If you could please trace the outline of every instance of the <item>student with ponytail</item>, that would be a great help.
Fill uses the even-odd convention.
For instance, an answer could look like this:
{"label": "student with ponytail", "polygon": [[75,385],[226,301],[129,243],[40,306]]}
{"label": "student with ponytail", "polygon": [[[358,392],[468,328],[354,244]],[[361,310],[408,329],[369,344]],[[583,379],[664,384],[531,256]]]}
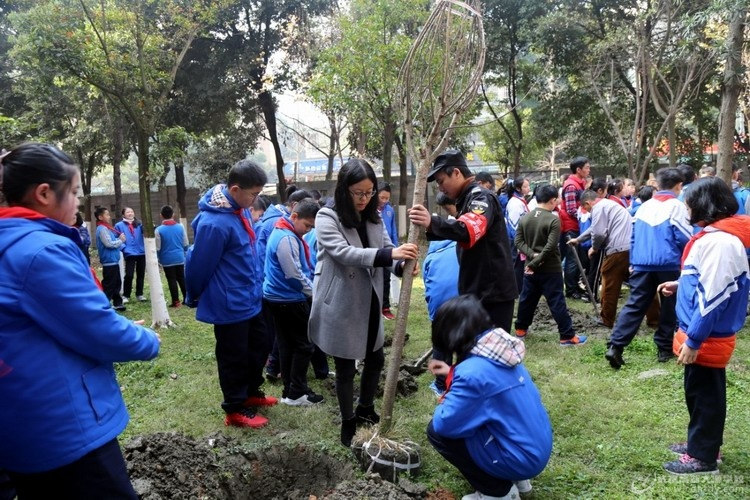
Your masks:
{"label": "student with ponytail", "polygon": [[0,209],[0,381],[0,470],[6,470],[20,498],[138,498],[131,485],[117,439],[128,423],[128,415],[115,375],[113,363],[134,360],[150,360],[158,354],[160,342],[155,333],[115,313],[104,294],[98,289],[82,251],[78,231],[73,225],[77,211],[80,174],[72,159],[51,144],[28,143],[14,149],[0,160],[2,193],[7,206]]}

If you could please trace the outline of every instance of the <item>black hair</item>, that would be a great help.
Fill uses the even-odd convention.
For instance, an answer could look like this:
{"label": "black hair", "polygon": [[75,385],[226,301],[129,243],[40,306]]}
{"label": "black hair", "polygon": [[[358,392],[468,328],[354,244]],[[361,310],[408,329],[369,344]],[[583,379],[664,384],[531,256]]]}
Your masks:
{"label": "black hair", "polygon": [[[132,227],[137,227],[141,225],[141,221],[134,216],[132,225],[134,226]],[[121,215],[124,216],[127,209],[133,210],[132,207],[125,206],[121,211]]]}
{"label": "black hair", "polygon": [[383,191],[390,193],[392,192],[390,184],[386,182],[379,182],[377,190],[378,194]]}
{"label": "black hair", "polygon": [[696,224],[699,222],[703,222],[707,225],[731,216],[735,214],[739,209],[739,205],[731,188],[721,179],[717,177],[707,177],[698,180],[692,185],[685,198],[685,202],[690,210],[690,224]]}
{"label": "black hair", "polygon": [[573,174],[576,174],[579,168],[583,168],[586,164],[590,162],[589,158],[584,156],[579,156],[572,159],[570,163],[570,169]]}
{"label": "black hair", "polygon": [[453,165],[451,166],[447,166],[441,169],[440,172],[444,172],[448,176],[452,175],[452,173],[456,168],[462,174],[464,178],[468,178],[474,176],[474,175],[471,171],[468,166],[464,165]]}
{"label": "black hair", "polygon": [[80,212],[77,212],[76,215],[76,220],[74,224],[75,227],[80,227],[83,225],[84,221],[82,216]]}
{"label": "black hair", "polygon": [[589,189],[590,189],[596,192],[603,190],[606,194],[607,190],[607,182],[605,178],[598,177],[593,179]]}
{"label": "black hair", "polygon": [[265,200],[264,200],[262,196],[258,196],[254,201],[251,207],[256,210],[260,210],[265,211],[267,208],[267,204]]}
{"label": "black hair", "polygon": [[292,204],[301,202],[303,200],[308,199],[312,199],[310,193],[305,190],[301,189],[297,189],[287,197],[286,205],[291,207]]}
{"label": "black hair", "polygon": [[320,209],[320,205],[315,200],[311,199],[305,199],[297,203],[292,212],[297,214],[298,218],[305,219],[314,219]]}
{"label": "black hair", "polygon": [[678,184],[684,181],[684,178],[677,168],[669,167],[660,168],[656,173],[657,183],[660,190],[671,190]]}
{"label": "black hair", "polygon": [[449,355],[456,354],[459,361],[467,356],[475,344],[475,337],[492,327],[492,322],[488,314],[478,299],[474,295],[465,294],[453,298],[447,301],[438,308],[432,326],[432,343],[435,349]]}
{"label": "black hair", "polygon": [[680,173],[683,177],[683,181],[685,184],[693,182],[695,179],[695,172],[691,166],[685,163],[681,163],[676,167]]}
{"label": "black hair", "polygon": [[653,186],[646,185],[641,188],[638,192],[638,198],[643,202],[650,200],[653,196],[655,189]]}
{"label": "black hair", "polygon": [[251,160],[240,160],[230,169],[227,180],[227,188],[236,185],[243,189],[249,189],[253,187],[263,187],[267,182],[267,176],[264,170]]}
{"label": "black hair", "polygon": [[106,212],[110,210],[104,206],[100,206],[95,209],[94,214],[94,219],[98,221],[100,216],[104,214],[104,212]]}
{"label": "black hair", "polygon": [[377,185],[377,178],[373,169],[366,160],[358,159],[349,159],[342,167],[339,171],[336,185],[334,193],[334,208],[342,224],[346,227],[352,228],[358,226],[361,219],[376,224],[379,222],[379,217],[377,210],[377,200],[374,195],[369,201],[365,208],[361,213],[357,213],[355,209],[351,193],[349,191],[350,186],[366,179],[371,180],[374,190]]}
{"label": "black hair", "polygon": [[160,212],[161,216],[166,219],[169,219],[173,217],[174,213],[173,207],[169,205],[165,205],[161,208]]}
{"label": "black hair", "polygon": [[538,203],[546,203],[553,199],[558,197],[558,191],[556,187],[550,184],[545,185],[541,186],[536,191],[536,198]]}
{"label": "black hair", "polygon": [[591,202],[599,197],[597,192],[591,189],[587,189],[581,193],[580,200],[581,203],[587,202]]}
{"label": "black hair", "polygon": [[72,159],[54,145],[42,143],[24,143],[10,151],[0,162],[0,181],[3,198],[8,205],[21,205],[24,198],[30,190],[41,184],[48,184],[58,199],[62,198],[78,172],[78,168]]}
{"label": "black hair", "polygon": [[513,195],[516,192],[520,193],[522,188],[523,184],[527,179],[523,177],[519,177],[511,179],[507,182],[506,192],[509,197]]}
{"label": "black hair", "polygon": [[454,205],[456,204],[455,200],[452,199],[442,192],[438,192],[437,196],[436,197],[436,201],[435,201],[437,205],[443,207],[447,205]]}
{"label": "black hair", "polygon": [[289,200],[288,199],[291,195],[299,189],[296,185],[292,184],[291,184],[286,187],[285,192],[285,199]]}
{"label": "black hair", "polygon": [[318,201],[320,200],[322,196],[319,190],[311,190],[310,193],[311,197],[316,201]]}
{"label": "black hair", "polygon": [[607,195],[614,195],[620,192],[624,189],[624,183],[622,179],[618,179],[616,178],[609,182],[607,186]]}
{"label": "black hair", "polygon": [[478,183],[488,182],[494,186],[494,179],[490,173],[482,171],[483,172],[478,172],[475,176],[475,181]]}

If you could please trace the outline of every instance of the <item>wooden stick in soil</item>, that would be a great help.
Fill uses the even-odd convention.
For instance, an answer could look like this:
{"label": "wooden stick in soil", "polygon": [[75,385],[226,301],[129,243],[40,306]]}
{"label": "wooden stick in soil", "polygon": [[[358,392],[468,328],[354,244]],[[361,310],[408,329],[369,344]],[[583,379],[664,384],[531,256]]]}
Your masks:
{"label": "wooden stick in soil", "polygon": [[[413,198],[415,203],[423,201],[427,186],[427,173],[434,160],[447,146],[458,119],[476,98],[484,67],[485,44],[481,12],[478,1],[438,0],[428,20],[409,51],[400,71],[397,108],[402,110],[408,150],[413,162],[418,163]],[[387,371],[379,435],[387,436],[393,427],[393,408],[403,351],[413,280],[412,272],[417,264],[416,259],[407,262],[404,269],[395,327]],[[407,242],[417,244],[420,228],[410,222]],[[418,149],[415,145],[415,123],[420,134]]]}

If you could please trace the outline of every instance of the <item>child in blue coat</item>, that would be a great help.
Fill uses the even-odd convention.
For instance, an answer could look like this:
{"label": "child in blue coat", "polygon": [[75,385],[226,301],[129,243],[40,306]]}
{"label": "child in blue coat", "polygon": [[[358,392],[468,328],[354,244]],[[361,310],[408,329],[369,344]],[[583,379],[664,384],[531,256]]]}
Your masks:
{"label": "child in blue coat", "polygon": [[524,491],[531,490],[527,479],[538,475],[545,467],[551,455],[552,431],[549,419],[537,389],[522,362],[525,352],[524,344],[501,329],[492,329],[492,321],[477,299],[470,295],[462,295],[446,302],[438,311],[432,326],[432,342],[436,349],[456,355],[457,363],[451,366],[442,361],[430,360],[429,368],[432,373],[446,375],[447,390],[437,407],[427,429],[427,437],[435,449],[458,470],[477,491],[473,494],[464,496],[462,500],[518,498],[519,487],[513,482],[524,483]]}

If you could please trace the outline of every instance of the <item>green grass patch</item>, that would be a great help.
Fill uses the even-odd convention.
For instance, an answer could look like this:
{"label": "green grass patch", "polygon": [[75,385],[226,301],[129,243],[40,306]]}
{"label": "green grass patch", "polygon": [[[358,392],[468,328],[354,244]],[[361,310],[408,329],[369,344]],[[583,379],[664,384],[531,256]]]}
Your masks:
{"label": "green grass patch", "polygon": [[[750,429],[750,375],[748,327],[738,335],[737,348],[727,374],[728,408],[721,475],[715,477],[683,478],[666,474],[661,465],[674,457],[666,448],[669,443],[685,440],[688,417],[682,387],[682,368],[674,363],[657,364],[651,329],[644,328],[625,352],[626,365],[618,372],[611,369],[603,356],[606,349],[606,335],[596,333],[585,346],[560,348],[556,332],[532,329],[527,340],[527,366],[538,387],[551,419],[554,432],[553,454],[545,471],[532,481],[536,498],[746,498],[750,489],[750,448],[746,445]],[[251,431],[224,427],[211,326],[196,321],[192,308],[169,309],[176,327],[160,331],[162,346],[160,356],[152,361],[117,365],[118,377],[132,418],[122,440],[141,434],[175,430],[198,438],[219,431],[238,439],[249,450],[277,443],[292,444],[302,443],[343,459],[353,460],[350,452],[338,444],[339,424],[338,408],[331,383],[314,380],[310,371],[311,386],[327,400],[316,408],[291,408],[279,405],[263,412],[271,420],[267,428]],[[421,445],[423,467],[419,482],[453,491],[458,497],[472,490],[455,469],[432,450],[423,433],[437,401],[428,386],[432,379],[428,373],[418,377],[419,393],[396,401],[396,431]],[[430,326],[423,297],[423,283],[417,278],[414,285],[408,325],[409,339],[405,347],[405,359],[415,360],[430,347]],[[130,302],[125,316],[150,321],[150,305]],[[570,308],[590,316],[591,305],[571,300]],[[267,393],[280,397],[281,384],[264,384]],[[644,371],[661,369],[666,373],[648,378],[639,377]],[[385,322],[389,334],[395,322]]]}

